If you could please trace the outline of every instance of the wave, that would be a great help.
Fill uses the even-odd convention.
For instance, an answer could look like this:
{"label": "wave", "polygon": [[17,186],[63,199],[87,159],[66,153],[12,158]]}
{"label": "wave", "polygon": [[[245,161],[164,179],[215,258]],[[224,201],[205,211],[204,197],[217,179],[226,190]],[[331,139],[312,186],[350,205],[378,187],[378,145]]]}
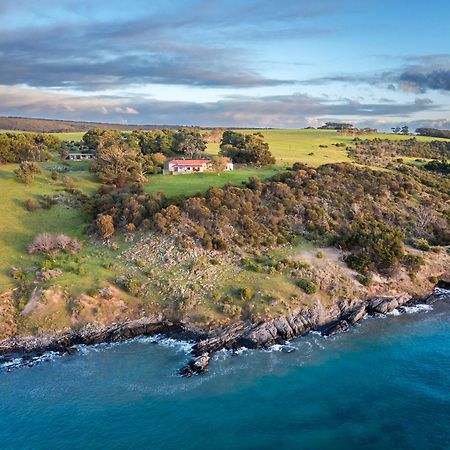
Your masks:
{"label": "wave", "polygon": [[42,354],[43,355],[29,356],[20,356],[8,358],[9,357],[3,357],[0,361],[0,371],[11,372],[19,368],[26,367],[32,367],[39,364],[43,362],[47,362],[52,361],[63,356],[59,353],[50,351]]}

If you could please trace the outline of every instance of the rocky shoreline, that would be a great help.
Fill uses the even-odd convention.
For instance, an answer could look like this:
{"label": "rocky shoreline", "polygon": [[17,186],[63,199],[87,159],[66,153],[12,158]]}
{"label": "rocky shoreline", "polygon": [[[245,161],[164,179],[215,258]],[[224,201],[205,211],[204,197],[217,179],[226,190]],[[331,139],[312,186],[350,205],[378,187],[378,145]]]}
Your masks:
{"label": "rocky shoreline", "polygon": [[352,306],[337,303],[329,306],[324,306],[319,302],[310,307],[292,311],[288,316],[279,316],[272,320],[255,323],[248,321],[239,321],[227,327],[209,332],[196,329],[186,323],[168,321],[159,316],[149,317],[103,326],[92,324],[84,327],[78,331],[71,331],[57,336],[43,337],[12,337],[0,342],[0,366],[5,365],[8,371],[25,366],[31,366],[45,358],[45,354],[71,355],[76,353],[76,346],[120,342],[140,336],[149,336],[159,334],[178,339],[189,339],[195,342],[192,352],[194,358],[178,372],[185,377],[207,372],[210,355],[223,349],[234,350],[244,347],[255,349],[267,348],[275,344],[283,344],[292,339],[314,331],[320,332],[324,337],[346,331],[367,315],[385,314],[397,309],[423,304],[430,305],[441,299],[450,298],[450,281],[441,279],[430,295],[420,298],[405,294],[387,297],[375,297]]}

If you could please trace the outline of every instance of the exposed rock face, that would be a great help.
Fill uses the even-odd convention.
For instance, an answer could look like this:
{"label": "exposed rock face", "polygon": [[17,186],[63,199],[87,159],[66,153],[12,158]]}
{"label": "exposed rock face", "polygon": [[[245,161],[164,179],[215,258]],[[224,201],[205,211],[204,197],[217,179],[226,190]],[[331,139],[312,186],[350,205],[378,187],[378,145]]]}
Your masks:
{"label": "exposed rock face", "polygon": [[255,324],[248,322],[241,322],[216,332],[212,335],[196,343],[193,348],[193,354],[198,355],[208,352],[212,353],[221,349],[236,349],[240,347],[257,348],[266,348],[304,334],[310,331],[319,331],[325,336],[347,331],[351,325],[355,325],[367,314],[385,314],[401,306],[406,306],[418,303],[432,303],[437,300],[438,294],[433,294],[424,299],[415,299],[408,295],[404,294],[399,296],[385,297],[378,297],[357,305],[349,309],[347,305],[333,305],[326,307],[319,303],[310,308],[301,309],[284,317],[280,316],[272,320]]}
{"label": "exposed rock face", "polygon": [[210,355],[222,349],[237,349],[241,347],[256,348],[266,348],[276,344],[283,344],[288,340],[311,331],[318,331],[327,336],[348,330],[349,326],[354,325],[366,315],[384,314],[402,306],[414,305],[418,303],[433,303],[440,298],[449,296],[448,283],[436,289],[433,294],[425,298],[418,299],[405,294],[396,296],[373,298],[367,301],[351,305],[342,303],[325,306],[319,301],[311,307],[304,307],[292,312],[286,316],[280,316],[268,321],[255,323],[248,321],[239,321],[227,327],[213,331],[207,334],[185,323],[175,323],[164,320],[162,316],[147,317],[137,320],[114,324],[107,326],[89,325],[78,331],[72,331],[56,336],[46,338],[26,337],[11,337],[0,342],[0,355],[7,355],[0,358],[0,363],[14,353],[21,353],[25,358],[25,364],[29,365],[35,356],[50,351],[66,354],[74,354],[74,346],[80,344],[90,345],[105,342],[118,342],[142,335],[152,335],[160,333],[177,338],[188,338],[197,340],[192,352],[196,357],[180,370],[180,375],[189,376],[207,372]]}
{"label": "exposed rock face", "polygon": [[179,373],[184,376],[189,377],[195,374],[202,374],[207,373],[210,356],[209,358],[209,353],[205,353],[190,361],[187,365],[182,368]]}
{"label": "exposed rock face", "polygon": [[69,353],[72,346],[81,344],[90,345],[106,342],[118,342],[142,335],[152,335],[160,333],[176,336],[185,336],[186,332],[177,324],[162,320],[162,317],[148,317],[107,326],[89,325],[78,331],[71,331],[57,336],[47,337],[12,337],[0,342],[0,354],[17,353],[27,354],[36,353],[42,353],[46,351],[52,351],[62,353]]}
{"label": "exposed rock face", "polygon": [[377,298],[373,299],[369,301],[367,309],[369,313],[374,314],[376,313],[385,314],[392,311],[398,307],[406,304],[412,300],[412,296],[405,294],[407,295],[402,295],[397,297]]}

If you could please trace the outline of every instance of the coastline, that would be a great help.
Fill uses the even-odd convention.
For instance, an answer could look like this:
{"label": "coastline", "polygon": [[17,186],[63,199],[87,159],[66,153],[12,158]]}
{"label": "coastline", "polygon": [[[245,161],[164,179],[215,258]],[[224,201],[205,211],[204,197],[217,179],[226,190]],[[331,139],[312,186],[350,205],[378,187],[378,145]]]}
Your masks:
{"label": "coastline", "polygon": [[336,304],[325,306],[318,302],[311,307],[296,310],[285,316],[279,316],[271,320],[254,323],[247,321],[238,321],[226,327],[208,331],[195,328],[190,324],[165,320],[159,316],[146,317],[102,326],[95,324],[89,324],[77,331],[71,331],[52,336],[13,336],[0,342],[0,365],[16,362],[7,368],[7,372],[26,366],[33,366],[47,353],[54,353],[60,355],[74,355],[77,351],[76,346],[123,342],[141,336],[151,336],[160,334],[175,339],[190,340],[194,342],[192,353],[193,358],[178,372],[185,377],[207,372],[210,356],[223,349],[236,350],[243,347],[255,349],[265,349],[277,344],[285,344],[292,339],[317,331],[323,336],[328,336],[346,331],[368,315],[387,314],[395,310],[420,305],[430,305],[436,302],[450,297],[450,280],[446,278],[440,280],[428,295],[417,297],[406,294],[391,296],[376,296],[360,302],[352,306]]}

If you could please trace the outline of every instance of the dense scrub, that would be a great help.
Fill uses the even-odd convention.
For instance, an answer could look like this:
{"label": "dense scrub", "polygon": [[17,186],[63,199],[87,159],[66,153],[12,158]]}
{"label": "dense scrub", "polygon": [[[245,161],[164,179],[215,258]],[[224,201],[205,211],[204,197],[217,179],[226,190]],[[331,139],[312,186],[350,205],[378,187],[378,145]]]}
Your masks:
{"label": "dense scrub", "polygon": [[429,171],[439,173],[443,175],[450,175],[450,163],[444,160],[434,160],[427,163],[423,166],[424,169]]}
{"label": "dense scrub", "polygon": [[422,136],[426,136],[444,138],[450,139],[450,130],[442,130],[431,128],[419,128],[415,130],[417,134]]}
{"label": "dense scrub", "polygon": [[101,214],[111,216],[116,227],[125,230],[127,225],[151,227],[164,234],[174,236],[184,246],[200,245],[208,249],[235,250],[244,247],[264,248],[285,243],[300,235],[327,244],[333,243],[357,255],[370,248],[375,252],[369,255],[372,264],[359,264],[361,269],[387,272],[389,267],[402,261],[403,252],[399,247],[404,238],[424,238],[435,244],[448,244],[450,240],[448,182],[418,169],[408,168],[396,173],[376,171],[343,163],[324,166],[314,170],[298,163],[291,171],[277,175],[264,182],[256,178],[251,179],[244,188],[227,185],[224,189],[210,188],[205,196],[196,196],[168,205],[162,196],[153,196],[114,191],[97,196],[88,206],[92,215]]}
{"label": "dense scrub", "polygon": [[450,158],[450,142],[440,141],[422,142],[413,138],[408,140],[393,141],[386,139],[363,140],[357,139],[354,140],[352,146],[348,148],[349,156],[359,163],[367,165],[385,166],[391,162],[393,158],[410,157],[434,159],[445,158]]}

